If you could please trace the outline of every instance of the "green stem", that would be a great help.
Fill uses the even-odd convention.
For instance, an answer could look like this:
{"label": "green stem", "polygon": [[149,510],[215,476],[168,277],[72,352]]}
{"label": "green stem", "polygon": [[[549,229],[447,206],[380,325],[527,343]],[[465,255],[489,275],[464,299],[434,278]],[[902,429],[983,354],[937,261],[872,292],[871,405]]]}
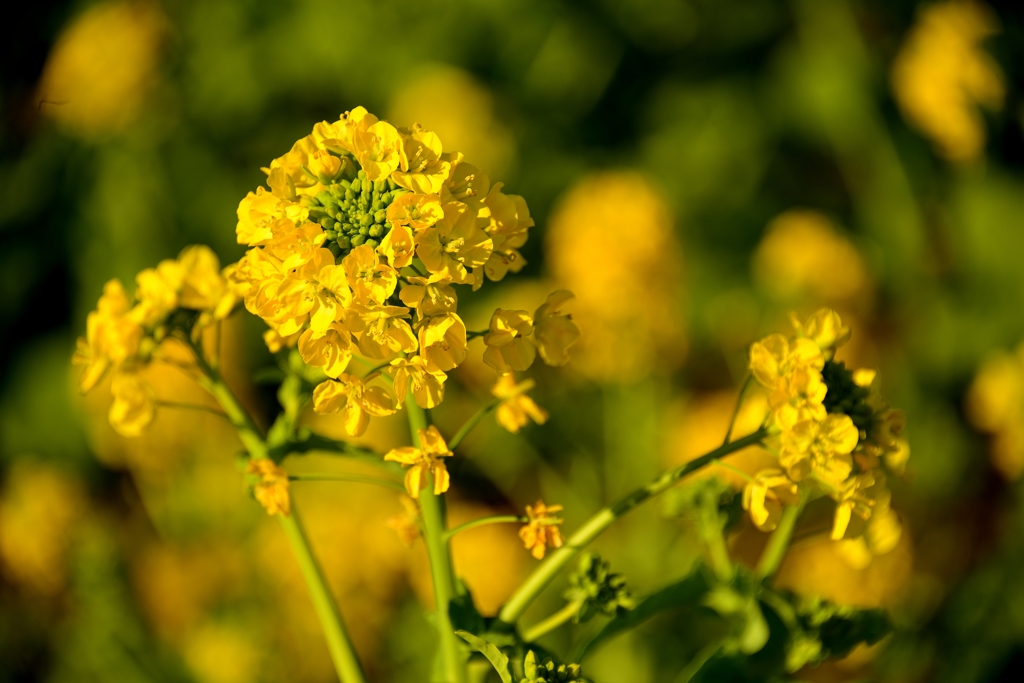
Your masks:
{"label": "green stem", "polygon": [[[446,515],[444,498],[433,493],[432,481],[428,481],[426,488],[420,492],[419,499],[424,535],[432,577],[436,609],[436,622],[438,630],[445,683],[464,683],[466,679],[466,669],[462,662],[461,647],[450,618],[449,606],[455,595],[455,581],[450,550],[446,540]],[[418,406],[411,393],[405,399],[413,445],[420,448],[419,430],[426,429],[428,421],[425,411]]]}
{"label": "green stem", "polygon": [[498,523],[525,523],[529,521],[528,517],[513,515],[501,515],[497,516],[484,517],[467,522],[459,526],[449,530],[445,534],[445,540],[447,541],[458,534],[473,528],[484,525]]}
{"label": "green stem", "polygon": [[564,567],[571,563],[578,554],[618,519],[645,502],[669,489],[684,477],[717,459],[757,443],[768,433],[762,429],[724,445],[683,465],[664,472],[649,483],[635,490],[618,501],[604,508],[592,517],[567,540],[564,546],[551,553],[516,591],[500,611],[499,618],[509,624],[516,622],[533,601]]}
{"label": "green stem", "polygon": [[528,643],[534,642],[549,632],[560,626],[569,620],[577,614],[582,606],[582,601],[574,601],[569,603],[557,612],[526,630],[523,636],[524,641]]}
{"label": "green stem", "polygon": [[784,558],[799,517],[803,510],[806,503],[806,498],[802,497],[800,503],[795,506],[787,506],[783,511],[776,528],[772,533],[755,569],[755,574],[759,580],[770,579],[778,570]]}
{"label": "green stem", "polygon": [[[297,559],[323,630],[336,671],[342,683],[366,683],[356,654],[340,614],[321,571],[314,557],[293,505],[290,516],[277,515]],[[249,415],[217,372],[206,361],[199,346],[191,344],[198,365],[203,373],[199,381],[217,400],[236,429],[241,440],[252,459],[267,458],[268,450],[262,434]]]}
{"label": "green stem", "polygon": [[320,621],[328,647],[338,675],[342,683],[364,683],[365,679],[359,662],[345,627],[344,622],[327,584],[321,568],[313,555],[296,509],[293,503],[290,516],[278,516],[294,553],[299,563],[301,572],[309,590],[315,610]]}
{"label": "green stem", "polygon": [[399,491],[405,491],[404,485],[400,482],[394,480],[358,474],[336,473],[338,474],[302,474],[290,475],[289,479],[293,481],[340,481],[362,483],[380,486],[393,489]]}
{"label": "green stem", "polygon": [[469,433],[479,422],[482,418],[492,411],[501,403],[501,399],[496,399],[481,408],[465,422],[448,443],[449,449],[453,451]]}
{"label": "green stem", "polygon": [[725,437],[723,441],[723,445],[728,444],[730,440],[735,424],[741,408],[744,396],[752,380],[752,375],[748,374],[740,388],[736,403],[734,407],[733,411]]}

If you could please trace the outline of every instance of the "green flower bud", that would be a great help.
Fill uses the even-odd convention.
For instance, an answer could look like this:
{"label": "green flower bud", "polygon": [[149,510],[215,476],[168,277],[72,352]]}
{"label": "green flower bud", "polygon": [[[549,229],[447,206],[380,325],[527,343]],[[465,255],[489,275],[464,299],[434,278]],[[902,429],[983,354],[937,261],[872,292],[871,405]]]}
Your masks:
{"label": "green flower bud", "polygon": [[369,228],[369,232],[368,234],[372,237],[381,237],[384,233],[384,229],[382,225],[378,224],[374,224]]}
{"label": "green flower bud", "polygon": [[569,602],[577,602],[581,604],[580,610],[574,618],[575,623],[585,622],[599,612],[609,616],[620,615],[634,608],[637,604],[628,587],[624,576],[610,571],[610,564],[602,559],[595,553],[587,553],[581,556],[577,571],[569,577],[570,587],[563,595]]}

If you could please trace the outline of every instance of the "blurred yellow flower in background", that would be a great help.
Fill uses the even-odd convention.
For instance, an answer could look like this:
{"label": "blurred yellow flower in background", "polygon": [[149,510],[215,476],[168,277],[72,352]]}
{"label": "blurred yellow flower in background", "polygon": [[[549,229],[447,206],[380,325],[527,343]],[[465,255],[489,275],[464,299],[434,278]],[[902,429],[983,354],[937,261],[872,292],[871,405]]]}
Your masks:
{"label": "blurred yellow flower in background", "polygon": [[444,140],[446,148],[462,150],[468,160],[497,177],[505,175],[513,164],[515,154],[514,141],[508,129],[495,115],[495,104],[493,95],[469,73],[458,68],[446,65],[432,65],[421,71],[395,93],[388,108],[388,118],[397,121],[417,121]]}
{"label": "blurred yellow flower in background", "polygon": [[866,266],[857,248],[847,237],[840,233],[828,217],[817,211],[806,209],[791,209],[780,214],[769,224],[753,258],[753,273],[757,282],[773,297],[787,303],[811,299],[818,304],[852,303],[870,293],[871,284]]}
{"label": "blurred yellow flower in background", "polygon": [[162,43],[168,28],[166,20],[156,2],[142,0],[127,2],[106,2],[95,5],[82,13],[66,28],[48,57],[39,87],[38,96],[42,111],[75,135],[85,138],[93,138],[122,130],[136,119],[159,76],[158,71]]}
{"label": "blurred yellow flower in background", "polygon": [[23,584],[42,595],[54,595],[64,588],[67,578],[67,555],[76,524],[80,524],[86,505],[85,493],[79,481],[65,474],[55,467],[39,464],[27,459],[16,460],[8,473],[6,482],[0,495],[0,571],[16,583]]}
{"label": "blurred yellow flower in background", "polygon": [[573,366],[589,378],[599,381],[631,382],[642,377],[660,362],[675,368],[685,354],[685,340],[680,325],[679,303],[676,289],[680,273],[680,252],[669,207],[655,186],[639,174],[628,170],[596,173],[580,180],[558,203],[549,222],[546,246],[547,262],[557,282],[571,286],[576,296],[574,317],[584,332]]}
{"label": "blurred yellow flower in background", "polygon": [[892,83],[897,101],[907,119],[931,139],[940,155],[953,162],[969,162],[981,156],[985,142],[984,123],[976,105],[995,110],[1002,108],[1005,92],[1003,79],[997,64],[983,48],[983,41],[999,31],[997,19],[988,7],[972,0],[953,0],[927,6],[922,10],[915,26],[911,29],[892,66]]}
{"label": "blurred yellow flower in background", "polygon": [[991,455],[994,466],[1005,479],[1016,480],[1024,470],[1024,343],[1013,353],[1003,351],[995,353],[980,367],[966,396],[965,410],[971,423],[981,431],[992,435]]}

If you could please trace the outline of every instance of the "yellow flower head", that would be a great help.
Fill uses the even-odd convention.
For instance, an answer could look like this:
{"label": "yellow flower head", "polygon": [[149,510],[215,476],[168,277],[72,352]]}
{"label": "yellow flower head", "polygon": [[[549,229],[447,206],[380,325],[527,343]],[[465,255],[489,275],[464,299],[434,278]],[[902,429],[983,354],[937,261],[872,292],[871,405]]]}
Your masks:
{"label": "yellow flower head", "polygon": [[791,341],[779,334],[772,334],[751,346],[749,357],[750,369],[755,380],[769,391],[769,405],[778,428],[787,429],[799,421],[806,419],[822,420],[826,413],[823,402],[827,389],[821,377],[821,370],[824,366],[825,360],[820,348],[811,339],[799,338]]}
{"label": "yellow flower head", "polygon": [[970,422],[979,430],[992,435],[991,454],[993,463],[999,473],[1008,480],[1016,480],[1024,471],[1024,343],[1014,353],[1003,351],[993,354],[979,368],[966,396],[965,409]]}
{"label": "yellow flower head", "polygon": [[560,313],[561,306],[576,297],[571,291],[559,290],[550,294],[545,302],[536,311],[534,317],[534,338],[542,360],[548,365],[561,366],[568,362],[570,349],[580,337],[580,331],[569,315]]}
{"label": "yellow flower head", "polygon": [[491,391],[494,396],[501,401],[496,410],[496,418],[499,424],[510,432],[515,433],[532,419],[536,424],[544,424],[548,418],[548,414],[538,406],[526,393],[536,385],[532,378],[517,384],[512,374],[501,375]]}
{"label": "yellow flower head", "polygon": [[422,355],[442,371],[448,371],[453,369],[463,362],[467,354],[467,330],[461,318],[456,313],[446,313],[423,320],[419,326],[419,348]]}
{"label": "yellow flower head", "polygon": [[532,365],[536,356],[536,349],[529,339],[534,330],[532,317],[525,311],[499,309],[493,313],[490,323],[489,332],[483,337],[486,348],[482,359],[500,374],[506,374],[515,371],[524,371]]}
{"label": "yellow flower head", "polygon": [[419,497],[420,491],[428,485],[428,473],[433,479],[433,495],[439,495],[448,490],[450,481],[443,458],[453,455],[437,428],[433,425],[425,429],[418,430],[419,447],[405,447],[393,449],[385,455],[384,460],[397,462],[407,468],[405,479],[405,484],[408,494],[415,499]]}
{"label": "yellow flower head", "polygon": [[253,492],[257,500],[266,510],[269,515],[279,514],[285,516],[290,515],[289,479],[286,471],[267,458],[249,460],[246,470],[248,474],[257,476],[260,480],[254,485]]}
{"label": "yellow flower head", "polygon": [[82,138],[93,138],[123,130],[138,117],[147,97],[158,80],[161,48],[167,33],[167,21],[156,2],[140,1],[109,1],[95,4],[81,14],[65,29],[48,57],[41,80],[38,97],[41,111],[57,120],[64,127]]}
{"label": "yellow flower head", "polygon": [[119,370],[114,376],[111,385],[111,389],[114,399],[109,411],[109,421],[116,431],[123,436],[130,437],[139,436],[154,419],[156,411],[156,400],[152,389],[141,378],[138,373],[130,370]]}
{"label": "yellow flower head", "polygon": [[417,405],[428,410],[440,404],[444,396],[444,383],[448,376],[428,359],[421,356],[415,356],[410,358],[398,358],[392,361],[390,366],[384,371],[393,377],[396,396],[405,397],[410,390]]}
{"label": "yellow flower head", "polygon": [[910,31],[893,64],[892,82],[897,101],[907,119],[930,138],[942,156],[954,162],[971,162],[982,153],[985,141],[984,123],[976,105],[995,110],[1002,107],[1006,89],[998,65],[983,48],[983,41],[998,32],[998,23],[990,10],[975,0],[952,0],[924,6],[915,26]]}
{"label": "yellow flower head", "polygon": [[107,282],[96,309],[87,316],[87,337],[77,339],[77,348],[73,358],[75,364],[85,366],[80,379],[80,388],[83,393],[90,391],[99,381],[112,364],[118,364],[136,355],[143,333],[142,325],[130,314],[131,302],[120,282],[116,279]]}
{"label": "yellow flower head", "polygon": [[800,481],[812,475],[829,486],[840,487],[853,470],[853,459],[851,455],[859,440],[859,432],[849,416],[842,414],[829,414],[822,421],[806,420],[796,423],[792,428],[782,433],[779,461],[793,480]]}
{"label": "yellow flower head", "polygon": [[399,496],[403,511],[390,517],[385,521],[385,525],[395,531],[404,547],[410,548],[421,534],[420,523],[420,515],[417,501],[403,494]]}
{"label": "yellow flower head", "polygon": [[457,305],[457,295],[451,284],[451,279],[446,275],[433,274],[428,278],[414,276],[409,278],[409,284],[401,290],[400,297],[403,303],[410,308],[415,309],[421,319],[455,312]]}
{"label": "yellow flower head", "polygon": [[365,432],[371,416],[378,417],[390,415],[396,412],[391,398],[383,387],[375,386],[366,386],[362,379],[341,372],[336,380],[328,380],[316,386],[313,393],[314,411],[318,414],[341,414],[345,431],[352,436],[360,436]]}
{"label": "yellow flower head", "polygon": [[891,495],[886,487],[884,474],[876,471],[861,474],[850,478],[833,496],[837,503],[832,532],[832,540],[846,539],[860,537],[866,530],[868,521],[876,514],[882,515],[888,513],[890,507]]}
{"label": "yellow flower head", "polygon": [[354,348],[350,334],[346,328],[336,323],[332,323],[319,337],[311,328],[302,333],[298,340],[298,349],[304,362],[313,367],[320,367],[328,377],[336,379],[346,368],[352,357]]}
{"label": "yellow flower head", "polygon": [[749,512],[752,521],[761,531],[771,531],[775,529],[782,513],[783,506],[797,506],[800,501],[798,486],[780,469],[767,469],[761,471],[744,487],[742,499],[743,509]]}
{"label": "yellow flower head", "polygon": [[564,508],[560,505],[547,506],[539,499],[533,506],[527,505],[526,510],[529,522],[521,528],[519,534],[526,549],[531,551],[532,556],[539,560],[545,556],[547,547],[560,548],[564,543],[558,527],[564,521],[555,515]]}

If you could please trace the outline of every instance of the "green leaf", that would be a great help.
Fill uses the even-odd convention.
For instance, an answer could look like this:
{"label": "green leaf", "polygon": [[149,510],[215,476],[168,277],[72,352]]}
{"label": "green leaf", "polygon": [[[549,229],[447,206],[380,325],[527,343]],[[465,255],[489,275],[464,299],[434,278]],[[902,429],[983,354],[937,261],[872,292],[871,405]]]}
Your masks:
{"label": "green leaf", "polygon": [[463,630],[459,630],[454,632],[469,644],[474,649],[484,655],[496,670],[503,683],[514,683],[511,672],[509,668],[509,659],[492,643]]}
{"label": "green leaf", "polygon": [[626,630],[634,628],[661,612],[688,606],[699,606],[710,587],[700,571],[694,571],[689,576],[658,591],[638,603],[636,608],[610,621],[584,646],[576,660],[581,661],[587,652],[609,638]]}

